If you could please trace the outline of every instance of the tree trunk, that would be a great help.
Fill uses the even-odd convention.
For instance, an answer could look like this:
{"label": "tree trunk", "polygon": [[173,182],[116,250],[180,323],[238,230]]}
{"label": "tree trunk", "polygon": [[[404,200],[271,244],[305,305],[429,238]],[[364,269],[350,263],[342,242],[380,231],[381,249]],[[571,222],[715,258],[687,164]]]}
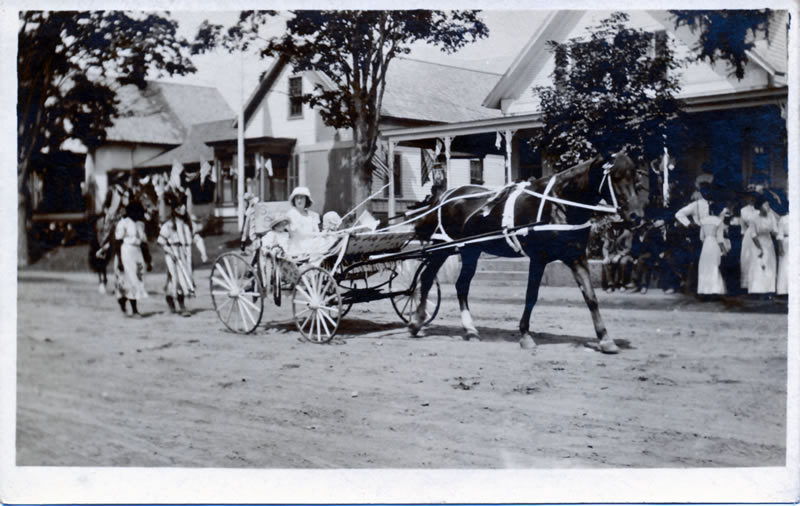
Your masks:
{"label": "tree trunk", "polygon": [[[354,146],[352,159],[352,170],[353,176],[351,180],[351,193],[353,201],[350,208],[357,206],[366,200],[370,196],[371,173],[368,161],[365,156],[365,147],[362,142]],[[364,210],[369,208],[367,204],[356,213],[359,214]]]}

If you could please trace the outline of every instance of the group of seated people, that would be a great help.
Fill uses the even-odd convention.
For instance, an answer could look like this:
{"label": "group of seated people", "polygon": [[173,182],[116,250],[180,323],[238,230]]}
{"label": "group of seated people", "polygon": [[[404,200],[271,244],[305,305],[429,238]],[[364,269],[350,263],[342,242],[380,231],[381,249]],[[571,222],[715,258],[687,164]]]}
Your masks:
{"label": "group of seated people", "polygon": [[[278,254],[295,261],[308,260],[317,261],[327,255],[342,238],[343,220],[336,211],[327,211],[320,220],[320,215],[311,209],[313,202],[308,187],[299,186],[294,189],[288,199],[291,206],[287,212],[281,213],[274,212],[273,208],[259,205],[258,197],[246,192],[244,197],[246,208],[241,241],[242,249],[258,249],[266,254]],[[369,213],[365,212],[357,219],[354,228],[370,230],[374,230],[378,223]]]}
{"label": "group of seated people", "polygon": [[602,222],[596,231],[601,235],[603,261],[602,288],[607,291],[619,290],[646,293],[655,279],[667,294],[680,290],[686,293],[694,293],[704,298],[745,293],[768,298],[775,294],[786,295],[788,290],[788,207],[786,199],[763,187],[754,187],[732,199],[715,194],[709,186],[703,186],[692,195],[692,201],[678,209],[649,209],[646,217],[634,217],[632,225],[625,224],[619,217]]}

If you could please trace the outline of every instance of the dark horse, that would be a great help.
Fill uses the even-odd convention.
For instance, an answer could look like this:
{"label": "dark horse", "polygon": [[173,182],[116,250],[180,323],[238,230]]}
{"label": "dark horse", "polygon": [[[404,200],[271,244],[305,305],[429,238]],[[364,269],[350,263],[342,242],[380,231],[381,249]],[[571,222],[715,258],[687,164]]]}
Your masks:
{"label": "dark horse", "polygon": [[[503,257],[529,257],[530,261],[525,308],[519,325],[522,348],[535,348],[535,343],[529,332],[530,316],[538,297],[539,288],[545,266],[550,262],[560,260],[570,267],[590,310],[601,352],[618,353],[618,347],[609,336],[599,312],[597,299],[591,283],[586,254],[591,219],[602,199],[609,204],[607,210],[617,209],[627,220],[632,214],[643,215],[643,205],[636,192],[636,166],[627,154],[616,154],[609,163],[599,156],[550,177],[534,180],[524,188],[520,185],[507,187],[497,194],[479,186],[465,186],[448,191],[426,209],[427,213],[416,222],[416,231],[420,238],[427,240],[437,233],[454,242],[479,235],[496,233],[505,230],[511,232],[515,227],[536,224],[536,229],[530,229],[526,235],[509,233],[508,237],[472,243],[468,240],[458,249],[463,264],[456,285],[462,321],[467,339],[479,337],[469,312],[468,297],[470,283],[476,270],[478,258],[482,252]],[[420,278],[420,301],[415,320],[408,325],[412,335],[418,335],[424,321],[427,296],[437,272],[453,250],[432,254]],[[541,195],[546,195],[543,204]]]}

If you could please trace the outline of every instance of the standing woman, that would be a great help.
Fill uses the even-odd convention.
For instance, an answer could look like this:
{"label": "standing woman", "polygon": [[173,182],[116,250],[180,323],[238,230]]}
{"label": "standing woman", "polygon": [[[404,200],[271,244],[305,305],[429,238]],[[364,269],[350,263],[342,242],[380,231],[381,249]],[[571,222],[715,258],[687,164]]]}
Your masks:
{"label": "standing woman", "polygon": [[776,290],[777,295],[788,295],[789,247],[789,213],[787,212],[779,218],[777,239],[779,251],[778,252],[778,268]]}
{"label": "standing woman", "polygon": [[724,244],[724,227],[723,220],[727,215],[727,209],[723,208],[719,216],[715,215],[722,206],[716,203],[712,205],[712,212],[700,220],[700,238],[702,242],[702,248],[699,261],[697,291],[698,295],[721,295],[726,293],[725,283],[720,270],[721,257],[730,248]]}
{"label": "standing woman", "polygon": [[755,247],[752,239],[754,231],[751,226],[753,222],[759,214],[754,205],[756,195],[752,192],[748,192],[745,196],[746,205],[741,208],[740,213],[739,221],[742,238],[741,242],[740,259],[740,287],[744,290],[748,290],[749,274],[749,269],[752,264],[752,258]]}
{"label": "standing woman", "polygon": [[[192,276],[192,266],[191,247],[194,240],[191,222],[187,214],[185,202],[181,195],[169,192],[165,196],[165,202],[171,210],[170,218],[162,224],[157,242],[164,249],[167,272],[165,287],[166,301],[171,312],[187,317],[192,315],[186,308],[184,302],[186,296],[194,296],[194,282]],[[174,306],[177,300],[178,307]]]}
{"label": "standing woman", "polygon": [[130,317],[141,318],[137,305],[138,300],[149,297],[144,285],[144,278],[145,262],[142,253],[142,244],[147,242],[144,225],[144,208],[137,202],[132,202],[125,207],[126,216],[119,220],[115,228],[115,238],[120,246],[119,254],[115,256],[117,276],[115,286],[115,294],[121,309],[126,315],[126,301],[130,301],[131,310]]}
{"label": "standing woman", "polygon": [[753,228],[752,239],[754,246],[748,271],[748,294],[765,294],[774,293],[776,289],[776,256],[773,244],[773,238],[778,232],[776,219],[766,198],[759,196],[756,202],[758,213],[748,229]]}

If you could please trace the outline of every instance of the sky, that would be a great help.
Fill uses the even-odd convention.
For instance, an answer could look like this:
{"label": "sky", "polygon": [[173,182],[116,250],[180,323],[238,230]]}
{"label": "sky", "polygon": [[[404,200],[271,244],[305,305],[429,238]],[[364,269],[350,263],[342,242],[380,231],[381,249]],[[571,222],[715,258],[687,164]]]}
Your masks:
{"label": "sky", "polygon": [[[470,68],[503,74],[549,12],[540,10],[512,11],[485,10],[480,14],[490,30],[488,37],[466,46],[453,55],[448,55],[435,48],[422,43],[412,46],[411,58]],[[260,58],[254,50],[246,54],[236,53],[230,54],[222,48],[211,53],[192,57],[198,70],[195,74],[173,78],[158,78],[158,80],[216,87],[221,93],[233,110],[237,110],[241,102],[246,99],[255,88],[260,74],[269,67],[271,60]],[[213,23],[229,26],[236,22],[238,11],[172,11],[172,17],[178,21],[180,34],[190,40],[194,38],[198,27],[206,19]],[[279,35],[283,29],[276,26],[268,34]]]}

